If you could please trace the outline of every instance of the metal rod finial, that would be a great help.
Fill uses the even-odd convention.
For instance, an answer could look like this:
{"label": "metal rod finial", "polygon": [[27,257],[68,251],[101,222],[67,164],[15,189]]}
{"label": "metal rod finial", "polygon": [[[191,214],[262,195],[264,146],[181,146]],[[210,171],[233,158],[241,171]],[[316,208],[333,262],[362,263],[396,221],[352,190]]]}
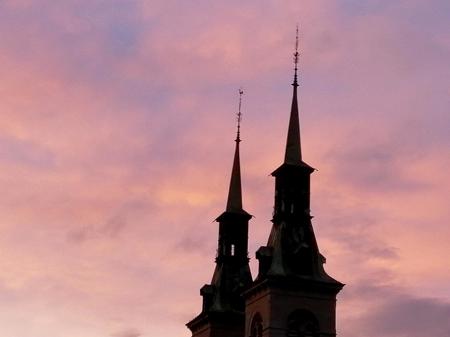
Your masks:
{"label": "metal rod finial", "polygon": [[299,28],[297,23],[296,30],[295,51],[294,56],[294,85],[297,85],[297,74],[299,59],[299,54],[300,56],[298,49],[299,51]]}
{"label": "metal rod finial", "polygon": [[241,108],[242,104],[242,96],[244,93],[243,88],[241,87],[238,92],[239,92],[239,104],[237,116],[237,135],[236,142],[240,142],[240,126],[242,118]]}

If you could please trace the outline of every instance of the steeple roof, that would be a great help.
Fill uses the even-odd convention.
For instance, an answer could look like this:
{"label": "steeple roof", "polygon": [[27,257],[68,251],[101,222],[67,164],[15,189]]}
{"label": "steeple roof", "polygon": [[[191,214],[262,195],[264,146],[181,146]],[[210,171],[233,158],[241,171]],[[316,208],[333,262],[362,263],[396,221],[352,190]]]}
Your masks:
{"label": "steeple roof", "polygon": [[298,108],[297,89],[298,85],[297,80],[297,68],[295,68],[295,75],[293,84],[293,95],[290,115],[288,131],[286,146],[284,163],[289,164],[296,165],[300,164],[302,160],[301,145],[300,138],[299,115]]}
{"label": "steeple roof", "polygon": [[287,164],[297,165],[301,163],[302,159],[301,147],[300,138],[299,117],[298,108],[297,89],[298,85],[297,78],[298,63],[299,59],[298,44],[298,27],[297,25],[296,34],[296,38],[294,58],[294,73],[293,92],[293,96],[289,123],[287,140],[286,144],[285,159],[284,163]]}
{"label": "steeple roof", "polygon": [[239,133],[236,139],[235,151],[230,183],[228,197],[226,209],[227,212],[242,212],[242,191],[241,182],[240,161],[239,144],[240,142]]}
{"label": "steeple roof", "polygon": [[297,92],[298,84],[298,76],[297,76],[299,56],[298,47],[298,29],[297,27],[296,43],[294,57],[294,80],[292,84],[293,88],[293,92],[287,137],[284,161],[282,165],[273,172],[272,175],[276,175],[280,172],[292,166],[302,167],[311,172],[315,170],[302,160],[300,129],[299,117],[298,98]]}
{"label": "steeple roof", "polygon": [[235,141],[236,143],[235,147],[235,151],[232,170],[231,176],[228,196],[226,208],[225,212],[234,213],[247,213],[243,210],[242,201],[242,192],[241,179],[240,162],[240,158],[239,145],[241,141],[240,136],[240,125],[242,116],[241,109],[243,90],[239,88],[239,109],[237,115],[237,133]]}

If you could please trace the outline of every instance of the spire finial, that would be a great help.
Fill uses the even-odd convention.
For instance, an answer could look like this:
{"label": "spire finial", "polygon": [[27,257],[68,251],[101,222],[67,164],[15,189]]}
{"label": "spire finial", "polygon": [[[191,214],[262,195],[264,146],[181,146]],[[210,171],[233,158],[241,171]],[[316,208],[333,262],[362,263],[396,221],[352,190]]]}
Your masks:
{"label": "spire finial", "polygon": [[242,88],[243,87],[239,88],[239,106],[237,116],[237,133],[236,142],[240,142],[241,141],[240,136],[240,125],[242,118],[241,108],[242,102],[242,96],[244,92]]}
{"label": "spire finial", "polygon": [[299,54],[298,50],[299,44],[299,30],[298,25],[297,23],[296,30],[296,39],[295,44],[294,63],[294,81],[293,85],[296,86],[298,86],[297,79],[297,74],[299,58]]}

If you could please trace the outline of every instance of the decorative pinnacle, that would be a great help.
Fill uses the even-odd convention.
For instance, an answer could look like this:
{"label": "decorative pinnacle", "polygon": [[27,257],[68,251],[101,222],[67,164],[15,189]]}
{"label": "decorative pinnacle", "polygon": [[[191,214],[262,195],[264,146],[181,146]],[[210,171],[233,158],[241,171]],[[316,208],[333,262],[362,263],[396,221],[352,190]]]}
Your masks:
{"label": "decorative pinnacle", "polygon": [[299,58],[299,54],[298,50],[299,44],[299,32],[298,25],[297,23],[296,30],[296,39],[295,44],[294,63],[294,81],[293,85],[296,86],[298,86],[297,79],[297,74]]}
{"label": "decorative pinnacle", "polygon": [[236,142],[240,142],[241,141],[240,136],[240,125],[242,118],[241,108],[242,102],[242,97],[243,93],[244,93],[242,88],[239,88],[239,106],[237,116],[237,133]]}

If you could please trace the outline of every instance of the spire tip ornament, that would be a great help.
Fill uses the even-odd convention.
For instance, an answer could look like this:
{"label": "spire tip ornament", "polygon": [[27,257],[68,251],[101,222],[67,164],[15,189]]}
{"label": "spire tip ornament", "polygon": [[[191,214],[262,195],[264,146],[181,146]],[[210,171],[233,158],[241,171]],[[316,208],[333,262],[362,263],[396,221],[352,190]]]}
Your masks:
{"label": "spire tip ornament", "polygon": [[242,118],[241,108],[242,104],[242,96],[244,92],[242,88],[242,87],[238,89],[239,95],[239,104],[237,116],[237,133],[236,142],[240,142],[241,141],[240,136],[240,126]]}
{"label": "spire tip ornament", "polygon": [[297,23],[296,30],[296,39],[295,44],[294,63],[294,81],[293,85],[296,86],[298,86],[297,79],[297,72],[298,68],[299,56],[300,55],[298,50],[299,46],[299,30],[298,25]]}

